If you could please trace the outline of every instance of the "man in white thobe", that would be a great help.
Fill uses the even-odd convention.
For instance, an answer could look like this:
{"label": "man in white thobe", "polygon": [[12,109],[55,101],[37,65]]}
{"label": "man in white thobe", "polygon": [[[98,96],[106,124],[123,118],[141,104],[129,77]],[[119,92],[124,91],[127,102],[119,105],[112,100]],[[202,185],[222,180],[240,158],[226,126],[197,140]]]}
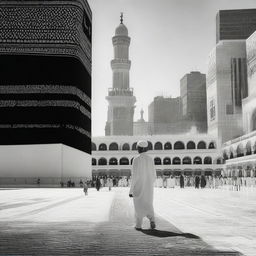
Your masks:
{"label": "man in white thobe", "polygon": [[153,230],[155,227],[155,222],[153,204],[153,198],[154,184],[156,177],[156,171],[154,165],[153,159],[146,153],[148,145],[147,141],[139,141],[137,144],[137,148],[140,156],[135,157],[133,161],[132,168],[132,178],[129,196],[134,198],[133,199],[135,211],[136,224],[135,229],[137,230],[141,230],[143,218],[146,217],[150,220],[150,225]]}

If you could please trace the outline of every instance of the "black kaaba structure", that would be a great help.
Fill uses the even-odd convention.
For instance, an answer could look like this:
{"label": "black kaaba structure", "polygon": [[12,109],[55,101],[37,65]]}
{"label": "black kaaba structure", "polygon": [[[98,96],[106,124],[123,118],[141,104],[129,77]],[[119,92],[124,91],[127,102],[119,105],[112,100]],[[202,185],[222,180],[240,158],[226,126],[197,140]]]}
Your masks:
{"label": "black kaaba structure", "polygon": [[[25,179],[25,183],[31,183],[37,176],[46,183],[54,183],[59,182],[59,178],[64,179],[79,179],[84,177],[83,172],[88,174],[89,170],[91,141],[91,50],[92,28],[92,16],[90,8],[86,0],[72,0],[30,1],[23,0],[17,1],[0,1],[0,148],[0,155],[5,156],[0,158],[0,182],[11,182],[12,178]],[[37,166],[37,162],[45,158],[45,166]],[[12,158],[17,164],[11,163]],[[15,169],[16,165],[19,173]]]}

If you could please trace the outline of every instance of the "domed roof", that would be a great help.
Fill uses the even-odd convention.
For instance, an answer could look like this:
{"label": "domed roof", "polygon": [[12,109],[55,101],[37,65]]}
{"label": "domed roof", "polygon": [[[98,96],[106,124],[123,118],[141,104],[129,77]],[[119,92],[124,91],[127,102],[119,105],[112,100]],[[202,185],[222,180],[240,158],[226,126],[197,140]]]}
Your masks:
{"label": "domed roof", "polygon": [[117,36],[121,35],[128,36],[128,30],[126,26],[122,23],[116,28],[115,33],[116,37]]}

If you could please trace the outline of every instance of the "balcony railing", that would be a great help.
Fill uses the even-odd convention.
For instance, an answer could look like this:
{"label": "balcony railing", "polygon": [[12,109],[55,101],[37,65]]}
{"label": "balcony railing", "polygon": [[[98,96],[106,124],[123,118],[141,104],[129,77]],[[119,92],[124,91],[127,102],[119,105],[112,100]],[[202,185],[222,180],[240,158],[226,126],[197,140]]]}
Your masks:
{"label": "balcony railing", "polygon": [[108,91],[108,96],[133,96],[133,88],[122,89],[118,88],[109,88]]}
{"label": "balcony railing", "polygon": [[235,143],[240,142],[242,141],[256,136],[256,131],[253,131],[249,133],[241,136],[237,138],[231,140],[224,143],[223,144],[224,147],[229,146]]}

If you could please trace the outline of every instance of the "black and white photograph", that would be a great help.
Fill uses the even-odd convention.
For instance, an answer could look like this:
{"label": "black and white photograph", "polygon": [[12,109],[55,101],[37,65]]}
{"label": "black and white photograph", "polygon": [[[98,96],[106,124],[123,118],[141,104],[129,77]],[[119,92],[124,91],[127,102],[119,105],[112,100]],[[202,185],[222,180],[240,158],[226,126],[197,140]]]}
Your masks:
{"label": "black and white photograph", "polygon": [[256,256],[256,0],[0,0],[0,256],[67,255],[106,256]]}

